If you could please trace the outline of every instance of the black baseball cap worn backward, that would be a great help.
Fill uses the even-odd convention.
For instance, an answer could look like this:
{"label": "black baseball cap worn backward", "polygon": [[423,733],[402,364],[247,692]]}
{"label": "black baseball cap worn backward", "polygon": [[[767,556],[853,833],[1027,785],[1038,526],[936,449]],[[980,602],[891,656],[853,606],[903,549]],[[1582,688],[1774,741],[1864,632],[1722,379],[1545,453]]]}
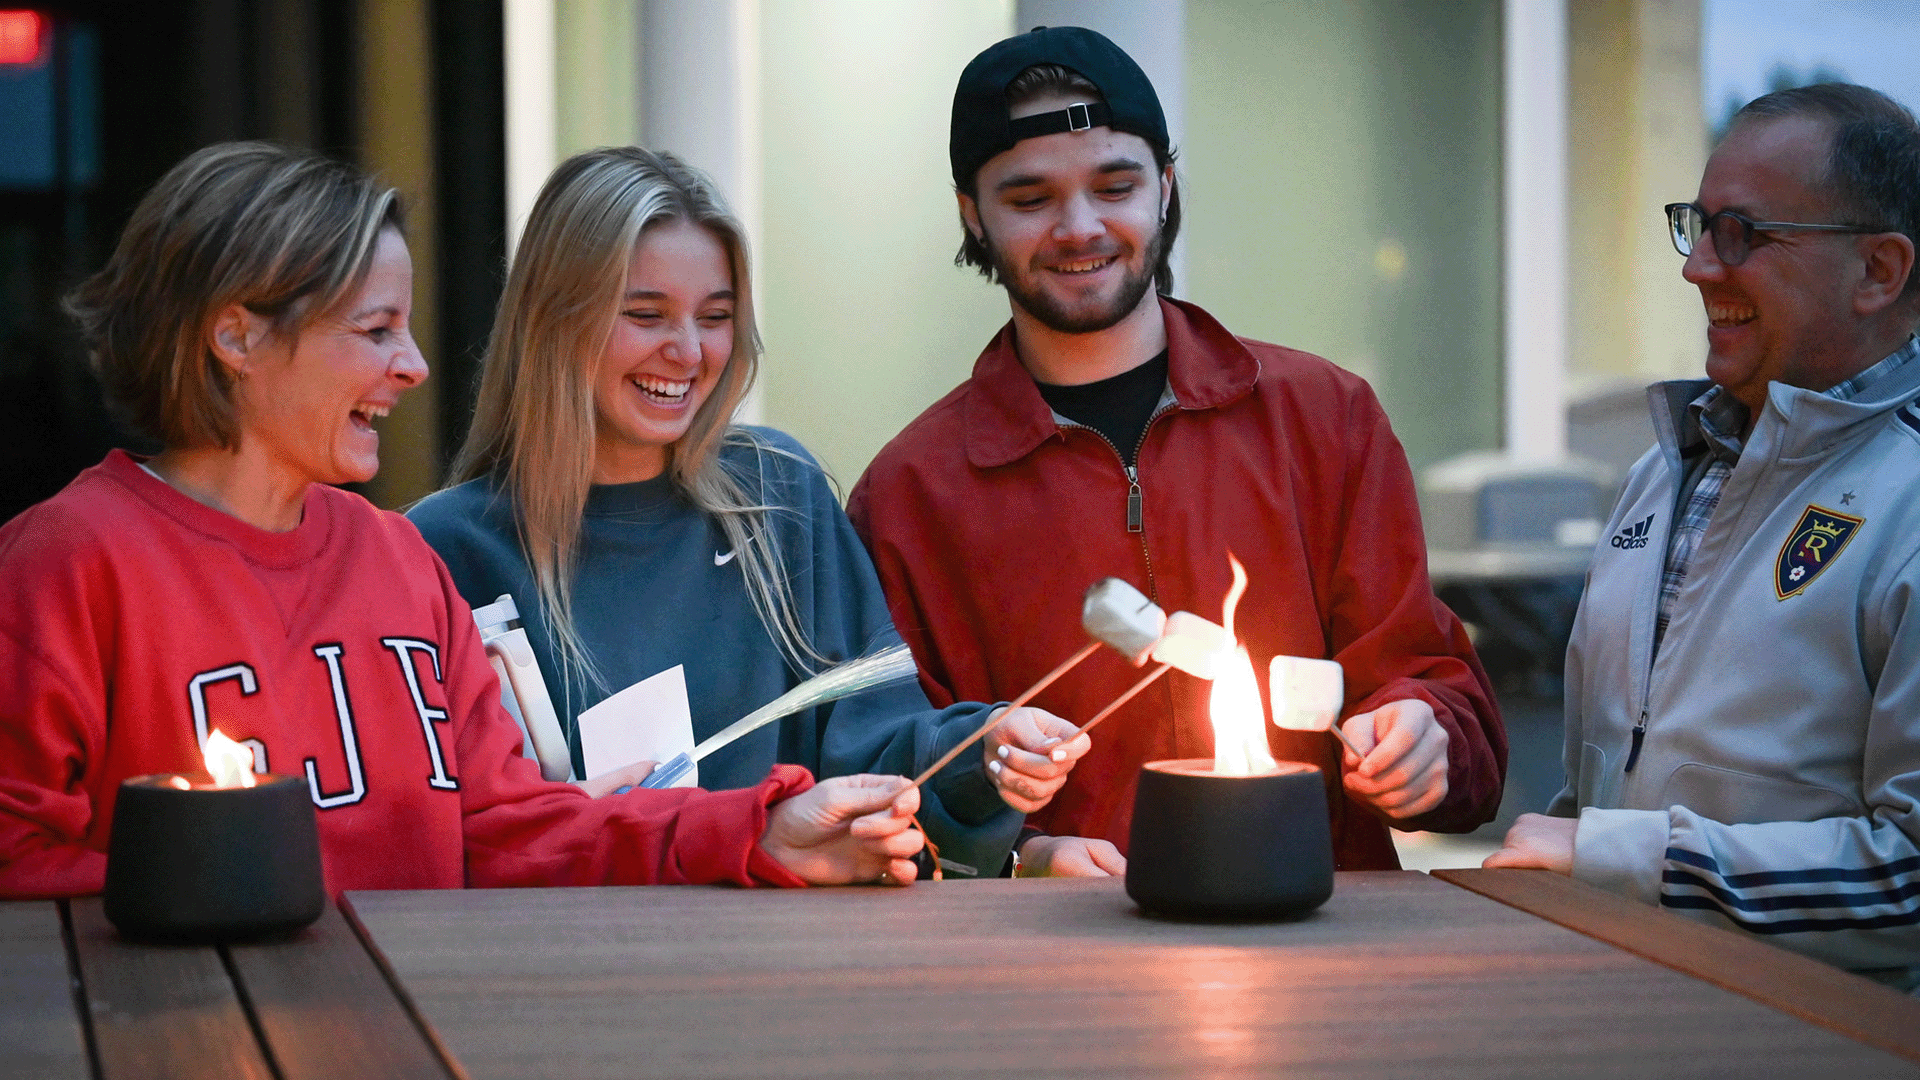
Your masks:
{"label": "black baseball cap worn backward", "polygon": [[[1103,35],[1083,27],[1042,27],[997,43],[975,57],[962,72],[953,102],[950,137],[950,160],[956,187],[969,191],[981,166],[1025,138],[1102,126],[1137,135],[1162,153],[1170,148],[1165,119],[1157,94],[1144,72],[1124,51]],[[1011,120],[1006,88],[1019,74],[1036,65],[1057,65],[1073,71],[1098,87],[1106,101],[1074,105],[1054,112]]]}

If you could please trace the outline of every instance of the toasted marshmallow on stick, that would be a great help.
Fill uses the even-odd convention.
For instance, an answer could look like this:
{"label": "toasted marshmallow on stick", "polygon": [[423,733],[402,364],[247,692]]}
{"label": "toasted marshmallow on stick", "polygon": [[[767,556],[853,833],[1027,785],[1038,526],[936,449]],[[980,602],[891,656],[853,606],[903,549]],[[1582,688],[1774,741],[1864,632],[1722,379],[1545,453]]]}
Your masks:
{"label": "toasted marshmallow on stick", "polygon": [[1219,625],[1186,611],[1177,611],[1168,617],[1160,640],[1154,644],[1149,654],[1154,661],[1170,665],[1199,678],[1210,680],[1214,679],[1223,660],[1232,657],[1235,643],[1226,630]]}
{"label": "toasted marshmallow on stick", "polygon": [[1083,627],[1089,635],[1117,651],[1137,667],[1144,664],[1165,632],[1167,618],[1163,610],[1127,582],[1110,576],[1098,582],[1086,592],[1083,605]]}
{"label": "toasted marshmallow on stick", "polygon": [[1159,608],[1125,581],[1107,577],[1089,589],[1083,603],[1083,627],[1094,640],[1052,670],[1012,701],[1008,708],[991,713],[983,725],[915,777],[912,786],[919,787],[966,748],[985,736],[1003,719],[1098,650],[1102,644],[1116,649],[1138,667],[1160,638],[1165,616]]}
{"label": "toasted marshmallow on stick", "polygon": [[1333,727],[1344,701],[1343,669],[1337,661],[1275,655],[1270,664],[1270,689],[1274,722],[1278,727],[1309,731],[1326,731]]}
{"label": "toasted marshmallow on stick", "polygon": [[1203,679],[1214,679],[1223,658],[1231,656],[1235,644],[1224,628],[1183,610],[1168,617],[1135,588],[1118,579],[1108,577],[1089,589],[1083,604],[1083,627],[1095,640],[1046,675],[1003,710],[993,713],[979,729],[947,752],[913,779],[913,786],[919,786],[999,723],[1001,718],[1021,706],[1105,644],[1123,654],[1138,667],[1150,658],[1161,665],[1078,730],[1085,733],[1173,666]]}
{"label": "toasted marshmallow on stick", "polygon": [[1358,755],[1366,756],[1349,742],[1336,723],[1344,701],[1343,669],[1337,661],[1285,656],[1275,656],[1270,663],[1269,685],[1274,724],[1279,727],[1307,731],[1326,731],[1332,733]]}
{"label": "toasted marshmallow on stick", "polygon": [[1175,666],[1200,678],[1212,680],[1218,673],[1224,659],[1231,656],[1234,645],[1230,636],[1223,627],[1185,611],[1179,611],[1166,618],[1163,632],[1146,654],[1158,665],[1078,729],[1075,735],[1090,731]]}

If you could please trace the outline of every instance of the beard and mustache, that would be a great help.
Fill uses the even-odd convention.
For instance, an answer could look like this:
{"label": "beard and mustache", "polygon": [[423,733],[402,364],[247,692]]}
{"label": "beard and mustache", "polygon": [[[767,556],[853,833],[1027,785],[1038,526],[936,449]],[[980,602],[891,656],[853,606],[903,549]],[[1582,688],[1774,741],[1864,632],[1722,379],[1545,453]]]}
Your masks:
{"label": "beard and mustache", "polygon": [[[1134,311],[1153,284],[1166,241],[1164,229],[1156,228],[1147,242],[1145,253],[1137,269],[1127,269],[1110,302],[1069,305],[1045,290],[1037,279],[1041,271],[1012,267],[986,230],[982,221],[982,245],[990,256],[995,272],[1014,303],[1045,327],[1059,333],[1082,334],[1099,332],[1112,327]],[[1120,252],[1107,252],[1089,256],[1095,258],[1115,257],[1125,264]]]}

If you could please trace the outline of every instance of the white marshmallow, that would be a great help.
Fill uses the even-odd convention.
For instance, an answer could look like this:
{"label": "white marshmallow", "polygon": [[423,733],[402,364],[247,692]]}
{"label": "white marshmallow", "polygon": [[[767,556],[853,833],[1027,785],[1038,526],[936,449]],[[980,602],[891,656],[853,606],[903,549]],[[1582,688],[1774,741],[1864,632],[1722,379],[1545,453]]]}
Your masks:
{"label": "white marshmallow", "polygon": [[1109,577],[1098,582],[1086,592],[1083,608],[1083,626],[1089,635],[1116,650],[1136,666],[1142,665],[1165,631],[1167,620],[1164,611],[1123,579]]}
{"label": "white marshmallow", "polygon": [[1344,702],[1343,669],[1337,661],[1284,656],[1275,656],[1270,663],[1270,691],[1274,723],[1281,728],[1309,731],[1325,731],[1333,728]]}
{"label": "white marshmallow", "polygon": [[1210,680],[1215,678],[1223,660],[1232,658],[1234,642],[1223,627],[1185,611],[1177,611],[1167,617],[1163,636],[1152,648],[1150,655],[1155,661],[1168,664],[1197,677]]}

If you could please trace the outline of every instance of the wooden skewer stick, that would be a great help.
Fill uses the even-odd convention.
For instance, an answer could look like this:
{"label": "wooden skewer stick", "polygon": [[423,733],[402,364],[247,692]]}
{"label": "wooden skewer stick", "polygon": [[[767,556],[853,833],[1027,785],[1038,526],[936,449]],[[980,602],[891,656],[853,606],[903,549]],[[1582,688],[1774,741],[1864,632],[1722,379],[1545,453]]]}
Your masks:
{"label": "wooden skewer stick", "polygon": [[932,764],[911,782],[910,787],[918,788],[967,748],[985,736],[1015,709],[1023,706],[1048,686],[1097,651],[1102,643],[1096,639],[1050,672],[1015,699],[1004,709],[992,714],[982,726]]}
{"label": "wooden skewer stick", "polygon": [[1162,663],[1136,683],[1097,714],[1075,732],[1060,740],[1064,742],[1087,732],[1106,719],[1163,675],[1173,666],[1169,663]]}
{"label": "wooden skewer stick", "polygon": [[1337,719],[1327,730],[1338,738],[1340,742],[1344,744],[1347,749],[1352,751],[1358,757],[1364,760],[1366,753],[1360,750],[1344,733],[1341,729]]}

